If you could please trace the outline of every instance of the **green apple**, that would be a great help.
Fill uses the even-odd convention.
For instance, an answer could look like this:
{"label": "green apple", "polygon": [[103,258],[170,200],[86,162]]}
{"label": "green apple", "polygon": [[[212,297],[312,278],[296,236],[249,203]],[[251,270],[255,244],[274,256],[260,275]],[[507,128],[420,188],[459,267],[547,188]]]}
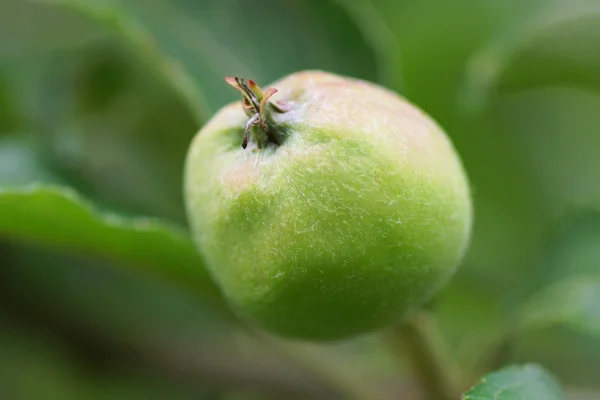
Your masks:
{"label": "green apple", "polygon": [[396,94],[372,83],[319,71],[303,71],[282,78],[264,92],[251,81],[247,84],[237,78],[227,80],[244,94],[243,102],[226,105],[196,135],[189,149],[185,172],[185,199],[192,235],[212,275],[235,310],[246,319],[279,336],[308,340],[337,340],[375,331],[398,322],[432,296],[451,276],[460,262],[468,245],[472,220],[472,208],[468,180],[456,151],[442,129],[426,114]]}

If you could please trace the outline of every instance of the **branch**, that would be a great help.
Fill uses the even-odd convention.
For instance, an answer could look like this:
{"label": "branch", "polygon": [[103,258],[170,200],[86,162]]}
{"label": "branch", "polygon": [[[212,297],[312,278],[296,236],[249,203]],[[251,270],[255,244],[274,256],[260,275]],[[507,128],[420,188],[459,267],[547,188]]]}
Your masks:
{"label": "branch", "polygon": [[408,359],[413,369],[417,379],[421,382],[422,389],[429,400],[456,400],[460,392],[461,384],[461,377],[460,370],[451,358],[445,342],[433,318],[424,311],[413,316],[384,336],[386,342],[399,359]]}

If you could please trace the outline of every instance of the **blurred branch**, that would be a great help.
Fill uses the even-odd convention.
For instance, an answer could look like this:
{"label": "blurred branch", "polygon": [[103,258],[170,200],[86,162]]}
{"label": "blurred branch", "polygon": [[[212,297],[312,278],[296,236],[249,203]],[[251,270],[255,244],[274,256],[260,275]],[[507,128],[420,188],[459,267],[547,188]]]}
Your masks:
{"label": "blurred branch", "polygon": [[305,349],[294,346],[292,343],[268,336],[255,330],[255,335],[270,347],[274,347],[284,355],[291,359],[295,364],[320,381],[342,393],[344,399],[353,400],[384,400],[389,398],[384,392],[380,390],[371,382],[366,382],[348,374],[344,371],[340,369],[340,365],[327,360],[324,355]]}
{"label": "blurred branch", "polygon": [[478,379],[491,371],[497,370],[508,364],[518,342],[520,330],[519,326],[513,322],[508,322],[500,328],[484,343],[483,349],[474,360],[472,364],[465,366],[467,380],[464,382],[466,386],[470,386],[476,383]]}
{"label": "blurred branch", "polygon": [[421,388],[429,400],[455,400],[461,392],[462,385],[460,373],[460,369],[450,357],[450,353],[434,319],[427,312],[422,311],[407,320],[384,336],[384,340],[399,359],[407,359],[412,366],[417,379],[421,381]]}

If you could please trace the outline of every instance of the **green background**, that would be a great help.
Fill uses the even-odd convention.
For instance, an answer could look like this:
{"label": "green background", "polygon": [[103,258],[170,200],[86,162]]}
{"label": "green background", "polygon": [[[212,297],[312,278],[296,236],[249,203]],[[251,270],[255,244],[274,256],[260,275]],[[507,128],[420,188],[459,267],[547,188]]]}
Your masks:
{"label": "green background", "polygon": [[[236,74],[265,84],[301,69],[321,69],[373,81],[397,91],[433,116],[447,131],[462,158],[473,187],[475,219],[471,248],[459,272],[430,306],[460,366],[474,366],[509,321],[527,321],[504,355],[504,363],[538,362],[560,379],[570,399],[600,399],[600,3],[593,0],[250,0],[3,0],[0,4],[0,397],[15,399],[174,399],[337,398],[325,380],[284,356],[268,343],[258,343],[234,322],[189,241],[182,201],[182,169],[187,146],[197,130],[220,107],[239,96],[222,79]],[[341,371],[361,384],[389,393],[415,394],[416,387],[401,358],[399,365],[374,336],[328,346],[298,344],[294,349],[327,371]]]}

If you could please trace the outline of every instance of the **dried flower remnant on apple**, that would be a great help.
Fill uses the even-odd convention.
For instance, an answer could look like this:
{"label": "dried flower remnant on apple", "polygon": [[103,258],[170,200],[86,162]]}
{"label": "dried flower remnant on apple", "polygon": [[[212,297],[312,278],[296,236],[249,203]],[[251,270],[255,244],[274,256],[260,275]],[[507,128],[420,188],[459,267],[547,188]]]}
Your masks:
{"label": "dried flower remnant on apple", "polygon": [[255,138],[258,146],[263,147],[266,142],[281,144],[281,136],[274,134],[274,128],[268,119],[269,117],[267,107],[269,104],[275,112],[284,112],[284,108],[268,101],[278,90],[274,88],[269,88],[263,92],[261,88],[252,80],[248,80],[248,84],[245,83],[244,79],[237,77],[225,77],[227,83],[242,93],[242,106],[245,112],[250,118],[246,126],[242,142],[242,148],[246,150],[250,133],[254,127],[258,127],[263,134]]}

